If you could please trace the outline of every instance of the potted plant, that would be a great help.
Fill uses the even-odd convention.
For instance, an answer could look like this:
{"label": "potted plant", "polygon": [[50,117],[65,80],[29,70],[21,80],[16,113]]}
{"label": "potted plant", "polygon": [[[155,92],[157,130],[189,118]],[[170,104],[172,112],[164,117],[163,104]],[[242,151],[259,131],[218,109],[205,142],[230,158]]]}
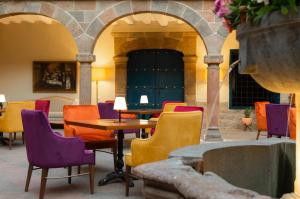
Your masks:
{"label": "potted plant", "polygon": [[251,112],[251,108],[246,108],[244,111],[244,117],[242,119],[242,124],[246,125],[245,126],[245,131],[252,123]]}

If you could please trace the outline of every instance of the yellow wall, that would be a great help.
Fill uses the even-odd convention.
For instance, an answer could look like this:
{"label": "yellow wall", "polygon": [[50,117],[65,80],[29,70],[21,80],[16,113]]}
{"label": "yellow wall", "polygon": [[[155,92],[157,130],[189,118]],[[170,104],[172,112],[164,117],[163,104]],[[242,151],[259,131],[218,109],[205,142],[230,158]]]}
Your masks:
{"label": "yellow wall", "polygon": [[[98,100],[99,102],[103,102],[107,100],[114,100],[115,96],[115,69],[113,57],[114,57],[114,41],[113,37],[111,33],[113,26],[110,26],[104,30],[97,41],[94,50],[94,55],[96,56],[96,60],[93,64],[94,67],[103,67],[105,68],[106,76],[104,80],[98,82]],[[96,86],[95,82],[92,82],[92,104],[96,103]]]}
{"label": "yellow wall", "polygon": [[207,54],[205,46],[201,37],[199,35],[197,38],[197,55],[196,74],[196,102],[206,102],[207,94],[207,64],[204,63],[204,56]]}
{"label": "yellow wall", "polygon": [[[5,94],[8,101],[19,100],[34,99],[49,96],[56,96],[61,95],[72,98],[78,98],[78,92],[70,94],[48,93],[33,93],[32,88],[32,61],[37,60],[43,60],[47,61],[52,60],[59,60],[72,61],[76,60],[77,48],[71,34],[67,30],[67,29],[60,24],[52,20],[50,24],[38,21],[32,23],[26,22],[6,24],[0,23],[0,93]],[[79,88],[79,81],[77,84],[77,88]]]}
{"label": "yellow wall", "polygon": [[228,73],[230,53],[230,49],[239,49],[239,44],[237,40],[236,39],[236,32],[234,31],[228,35],[224,43],[221,53],[223,56],[223,62],[220,66],[220,101],[223,102],[228,102],[229,100],[229,75]]}

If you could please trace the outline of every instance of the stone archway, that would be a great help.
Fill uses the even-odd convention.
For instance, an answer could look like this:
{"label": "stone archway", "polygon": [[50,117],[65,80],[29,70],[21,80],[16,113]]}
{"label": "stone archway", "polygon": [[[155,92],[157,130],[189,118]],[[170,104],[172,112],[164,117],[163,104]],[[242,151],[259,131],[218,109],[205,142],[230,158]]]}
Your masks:
{"label": "stone archway", "polygon": [[[223,56],[220,54],[227,32],[223,27],[220,20],[210,26],[206,18],[201,16],[198,11],[187,5],[188,2],[171,0],[167,1],[161,1],[147,0],[143,1],[133,0],[129,0],[116,3],[103,10],[99,15],[97,15],[87,28],[86,33],[80,36],[78,43],[83,54],[91,54],[96,43],[97,39],[104,29],[113,22],[120,18],[130,15],[140,13],[156,13],[168,15],[182,20],[189,24],[200,36],[203,40],[208,54],[205,58],[205,62],[208,66],[208,78],[207,109],[208,129],[213,131],[216,134],[211,137],[221,137],[219,131],[218,123],[219,107],[219,64],[223,62]],[[124,60],[123,58],[118,60]]]}
{"label": "stone archway", "polygon": [[[184,21],[194,28],[195,30],[203,40],[206,46],[208,52],[216,52],[220,50],[215,50],[219,45],[221,49],[223,43],[222,36],[215,34],[211,27],[209,26],[208,21],[197,12],[188,6],[183,3],[180,3],[176,1],[152,1],[148,0],[144,1],[139,1],[133,0],[131,1],[125,1],[118,3],[114,4],[106,9],[97,16],[94,19],[89,25],[87,29],[85,34],[78,38],[82,48],[82,53],[88,53],[92,52],[98,38],[104,29],[113,22],[120,18],[130,15],[134,14],[143,13],[155,13],[167,15],[180,19]],[[214,48],[209,48],[208,45],[214,42]],[[217,42],[219,44],[216,46]]]}
{"label": "stone archway", "polygon": [[12,2],[8,2],[1,4],[0,14],[0,18],[1,18],[13,15],[22,14],[33,14],[46,16],[56,20],[62,24],[67,28],[74,38],[76,41],[76,38],[82,34],[83,34],[83,30],[82,28],[76,20],[67,12],[61,8],[54,4],[47,2],[43,2],[35,1],[37,2],[29,1],[14,1]]}

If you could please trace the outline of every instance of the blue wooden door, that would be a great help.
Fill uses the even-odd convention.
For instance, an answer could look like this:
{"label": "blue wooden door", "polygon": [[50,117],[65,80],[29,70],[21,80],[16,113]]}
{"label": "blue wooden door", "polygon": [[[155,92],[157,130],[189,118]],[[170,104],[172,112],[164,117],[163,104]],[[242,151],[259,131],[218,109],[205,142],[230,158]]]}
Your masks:
{"label": "blue wooden door", "polygon": [[131,109],[142,108],[139,102],[141,95],[147,95],[150,103],[145,107],[150,108],[161,108],[162,102],[165,100],[184,101],[184,72],[183,53],[174,50],[162,49],[146,49],[142,50],[133,51],[128,54],[127,75],[127,97],[128,107]]}

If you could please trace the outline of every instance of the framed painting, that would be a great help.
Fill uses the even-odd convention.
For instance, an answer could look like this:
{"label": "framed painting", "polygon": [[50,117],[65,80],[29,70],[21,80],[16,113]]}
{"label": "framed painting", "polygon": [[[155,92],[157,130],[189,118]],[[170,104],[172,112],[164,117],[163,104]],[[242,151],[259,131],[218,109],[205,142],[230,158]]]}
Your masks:
{"label": "framed painting", "polygon": [[77,76],[77,62],[73,61],[33,61],[33,92],[67,92],[69,93],[76,92]]}

